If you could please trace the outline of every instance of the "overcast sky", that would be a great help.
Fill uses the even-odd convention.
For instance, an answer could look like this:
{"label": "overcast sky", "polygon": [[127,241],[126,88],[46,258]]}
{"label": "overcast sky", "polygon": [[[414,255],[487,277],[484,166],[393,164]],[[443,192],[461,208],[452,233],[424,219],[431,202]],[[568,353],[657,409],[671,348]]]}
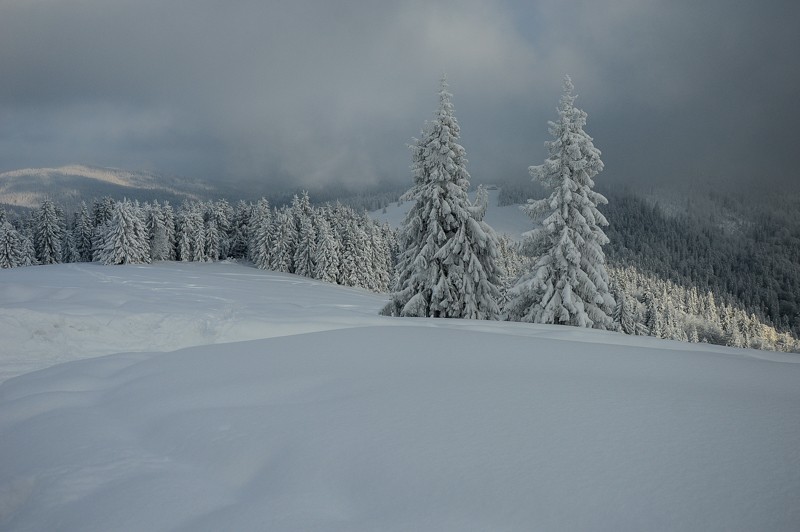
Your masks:
{"label": "overcast sky", "polygon": [[379,181],[410,182],[408,144],[436,109],[439,78],[446,71],[474,184],[527,176],[527,166],[543,161],[548,119],[554,119],[563,75],[570,74],[580,95],[576,103],[589,114],[587,130],[603,154],[606,170],[597,180],[659,182],[721,178],[775,184],[797,181],[800,68],[800,2],[764,0],[476,0],[454,1],[426,0],[0,0],[0,170],[79,163],[138,169],[232,181],[254,178],[303,186],[336,182],[372,185]]}

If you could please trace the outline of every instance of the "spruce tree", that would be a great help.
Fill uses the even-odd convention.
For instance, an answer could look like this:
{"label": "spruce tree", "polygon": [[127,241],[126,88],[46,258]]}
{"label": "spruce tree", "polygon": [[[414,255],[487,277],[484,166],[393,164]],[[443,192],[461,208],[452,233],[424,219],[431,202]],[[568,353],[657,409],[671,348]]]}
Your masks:
{"label": "spruce tree", "polygon": [[391,301],[383,310],[384,315],[492,319],[498,318],[499,276],[495,265],[497,243],[494,231],[481,219],[475,217],[478,212],[468,199],[469,178],[465,150],[458,142],[460,131],[444,78],[439,93],[439,107],[434,119],[427,123],[421,138],[415,140],[411,147],[413,160],[413,186],[401,199],[415,201],[404,222],[400,238],[401,254],[399,259],[397,285]]}
{"label": "spruce tree", "polygon": [[267,199],[263,198],[257,202],[255,207],[252,211],[250,219],[247,225],[249,225],[250,242],[246,249],[250,249],[250,259],[257,268],[267,270],[271,268],[271,255],[273,243],[271,240],[273,222],[270,207]]}
{"label": "spruce tree", "polygon": [[546,199],[528,201],[527,212],[536,221],[543,217],[540,227],[534,229],[533,236],[539,245],[540,255],[531,272],[521,277],[509,294],[510,300],[507,306],[509,319],[529,322],[561,324],[606,329],[613,327],[612,314],[616,303],[609,291],[609,281],[602,247],[608,240],[601,227],[609,224],[596,206],[607,203],[606,198],[593,190],[593,177],[603,169],[600,153],[593,145],[592,138],[583,131],[587,114],[574,106],[573,84],[567,75],[564,84],[564,92],[558,108],[559,121],[549,123],[553,140],[546,143],[549,155],[543,165],[530,167],[529,171],[533,178],[552,192]]}
{"label": "spruce tree", "polygon": [[49,199],[43,200],[35,218],[34,239],[34,247],[36,254],[36,258],[40,264],[52,264],[61,262],[61,252],[64,229],[61,217],[55,204]]}
{"label": "spruce tree", "polygon": [[105,265],[150,263],[148,235],[145,226],[137,212],[137,208],[130,202],[126,200],[115,204],[113,215],[110,221],[105,224],[106,230],[104,236],[102,249],[97,255],[97,260]]}
{"label": "spruce tree", "polygon": [[333,232],[329,223],[324,216],[319,216],[316,224],[318,229],[317,235],[314,278],[329,283],[336,283],[338,273],[339,257],[339,248],[337,243],[334,238]]}
{"label": "spruce tree", "polygon": [[295,274],[307,277],[313,277],[316,267],[315,263],[316,255],[316,243],[317,239],[316,230],[314,226],[312,215],[305,215],[300,218],[300,224],[297,236],[297,246],[295,249],[293,260]]}
{"label": "spruce tree", "polygon": [[91,262],[92,258],[92,240],[93,228],[92,221],[85,202],[81,202],[80,210],[75,214],[74,227],[75,240],[77,251],[82,262]]}
{"label": "spruce tree", "polygon": [[270,270],[278,272],[291,273],[294,244],[296,233],[294,226],[294,220],[290,212],[284,209],[276,213],[273,213],[272,234],[272,249],[270,255]]}
{"label": "spruce tree", "polygon": [[146,227],[148,235],[150,255],[151,261],[163,261],[170,260],[170,243],[166,224],[161,206],[157,200],[153,205],[147,208]]}
{"label": "spruce tree", "polygon": [[30,241],[21,234],[7,221],[3,221],[0,225],[0,268],[11,268],[32,265],[34,260]]}

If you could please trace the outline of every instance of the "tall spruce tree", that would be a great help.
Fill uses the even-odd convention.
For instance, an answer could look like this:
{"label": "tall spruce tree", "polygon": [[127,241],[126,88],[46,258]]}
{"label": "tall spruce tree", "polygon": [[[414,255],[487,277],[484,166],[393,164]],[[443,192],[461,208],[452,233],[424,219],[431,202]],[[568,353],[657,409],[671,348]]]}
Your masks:
{"label": "tall spruce tree", "polygon": [[612,318],[615,302],[609,290],[609,281],[602,247],[608,240],[601,227],[609,224],[596,206],[607,203],[606,198],[593,190],[594,178],[603,168],[599,150],[594,147],[592,138],[583,131],[587,114],[573,105],[576,97],[571,79],[567,76],[564,82],[564,92],[558,107],[559,121],[549,123],[549,130],[554,140],[546,142],[549,155],[543,165],[530,167],[529,171],[533,178],[552,191],[548,198],[528,201],[527,212],[536,221],[541,220],[541,225],[532,232],[540,254],[531,272],[522,276],[509,293],[509,301],[506,307],[509,319],[530,322],[560,324],[607,329],[614,327]]}
{"label": "tall spruce tree", "polygon": [[61,262],[61,254],[63,235],[65,230],[59,210],[51,200],[45,199],[36,213],[34,231],[34,237],[33,242],[37,261],[42,264],[52,264]]}
{"label": "tall spruce tree", "polygon": [[460,131],[444,78],[439,93],[439,108],[433,120],[427,123],[421,139],[416,139],[411,147],[413,156],[413,186],[401,199],[415,201],[404,222],[400,238],[401,254],[399,259],[397,285],[391,301],[383,310],[384,315],[493,319],[498,318],[499,276],[495,265],[497,242],[495,234],[483,220],[475,216],[481,211],[470,203],[467,193],[470,177],[466,169],[467,161],[464,148],[457,143]]}

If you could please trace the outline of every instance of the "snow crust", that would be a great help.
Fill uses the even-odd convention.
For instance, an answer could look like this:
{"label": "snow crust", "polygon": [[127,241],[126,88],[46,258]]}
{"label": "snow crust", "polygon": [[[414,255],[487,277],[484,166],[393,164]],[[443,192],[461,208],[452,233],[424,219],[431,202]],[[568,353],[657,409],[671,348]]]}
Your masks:
{"label": "snow crust", "polygon": [[0,367],[6,380],[0,387],[0,529],[5,530],[692,530],[800,530],[800,356],[675,342],[577,328],[463,320],[400,319],[376,316],[385,297],[235,264],[166,263],[146,266],[57,265],[0,271]]}

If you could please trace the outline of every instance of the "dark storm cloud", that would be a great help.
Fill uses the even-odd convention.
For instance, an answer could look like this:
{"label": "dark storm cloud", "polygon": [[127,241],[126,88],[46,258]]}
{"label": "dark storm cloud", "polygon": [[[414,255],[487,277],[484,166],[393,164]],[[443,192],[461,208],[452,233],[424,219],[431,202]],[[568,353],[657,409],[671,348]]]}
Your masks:
{"label": "dark storm cloud", "polygon": [[798,114],[793,97],[800,83],[796,62],[798,9],[793,4],[722,1],[522,1],[500,0],[371,2],[366,0],[216,1],[0,0],[0,169],[74,162],[150,169],[211,178],[259,178],[306,185],[325,182],[372,183],[382,180],[409,181],[407,144],[435,109],[438,78],[447,71],[475,183],[526,175],[527,165],[540,163],[564,72],[571,74],[581,95],[578,102],[589,114],[588,130],[604,153],[608,179],[672,180],[702,176],[747,179],[777,176],[790,180]]}

